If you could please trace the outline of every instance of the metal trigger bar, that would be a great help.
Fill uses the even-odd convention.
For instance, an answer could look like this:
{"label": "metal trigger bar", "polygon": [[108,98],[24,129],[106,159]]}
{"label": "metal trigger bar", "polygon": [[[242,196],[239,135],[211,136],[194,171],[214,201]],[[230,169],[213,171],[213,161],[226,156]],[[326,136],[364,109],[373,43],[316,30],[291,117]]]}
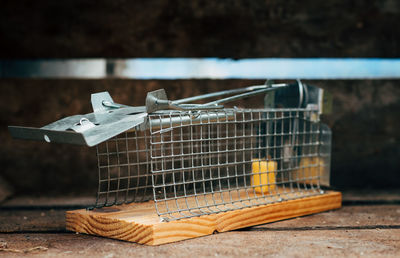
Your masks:
{"label": "metal trigger bar", "polygon": [[[146,107],[147,113],[149,113],[160,110],[166,110],[170,109],[179,110],[199,110],[216,109],[220,109],[224,107],[222,104],[249,97],[267,92],[276,90],[283,87],[287,87],[290,85],[285,83],[277,84],[270,84],[266,83],[268,84],[251,86],[243,88],[228,90],[212,93],[176,100],[172,101],[168,100],[165,90],[163,89],[158,90],[148,93],[146,99]],[[203,104],[187,104],[191,102],[228,95],[232,95],[233,94],[237,94],[235,95],[217,100]]]}

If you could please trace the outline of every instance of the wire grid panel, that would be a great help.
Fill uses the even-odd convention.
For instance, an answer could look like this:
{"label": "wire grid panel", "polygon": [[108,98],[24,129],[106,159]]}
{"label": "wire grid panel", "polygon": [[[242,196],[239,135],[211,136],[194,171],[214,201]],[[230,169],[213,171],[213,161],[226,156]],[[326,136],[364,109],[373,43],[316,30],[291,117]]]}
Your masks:
{"label": "wire grid panel", "polygon": [[225,109],[217,111],[181,112],[175,111],[163,112],[149,115],[151,163],[152,180],[154,197],[157,212],[161,218],[166,221],[215,213],[298,198],[322,193],[320,186],[320,179],[325,170],[329,169],[328,157],[321,154],[321,136],[320,123],[314,120],[318,116],[317,111],[301,109],[247,110]]}
{"label": "wire grid panel", "polygon": [[150,150],[149,141],[150,137],[148,131],[140,131],[138,127],[134,130],[125,132],[97,146],[98,170],[99,176],[97,198],[94,208],[98,208],[120,204],[150,200],[153,196],[150,168]]}

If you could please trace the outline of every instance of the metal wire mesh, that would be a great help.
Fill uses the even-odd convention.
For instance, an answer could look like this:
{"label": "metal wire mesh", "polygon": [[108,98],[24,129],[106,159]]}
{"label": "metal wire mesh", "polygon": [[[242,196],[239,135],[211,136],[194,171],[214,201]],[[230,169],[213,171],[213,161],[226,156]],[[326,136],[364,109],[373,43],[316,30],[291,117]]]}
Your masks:
{"label": "metal wire mesh", "polygon": [[204,111],[194,113],[176,112],[149,115],[151,139],[151,166],[154,197],[157,213],[165,220],[173,220],[188,217],[198,216],[308,196],[321,193],[320,180],[323,170],[329,169],[329,148],[320,148],[327,143],[322,142],[322,133],[317,112],[300,109],[288,109],[284,110],[238,110]]}
{"label": "metal wire mesh", "polygon": [[220,212],[304,197],[323,193],[319,184],[323,176],[329,175],[330,153],[330,130],[319,122],[317,111],[302,109],[265,109],[255,110],[226,109],[215,111],[182,112],[178,111],[164,111],[148,115],[147,130],[135,128],[97,146],[99,177],[99,187],[95,207],[111,206],[117,204],[154,200],[156,210],[161,219],[166,221]]}
{"label": "metal wire mesh", "polygon": [[129,131],[119,135],[97,146],[96,146],[98,162],[98,169],[99,177],[97,197],[94,207],[97,208],[119,204],[126,203],[146,201],[152,199],[152,189],[150,163],[150,157],[149,134],[147,130],[142,131],[135,127],[135,130]]}

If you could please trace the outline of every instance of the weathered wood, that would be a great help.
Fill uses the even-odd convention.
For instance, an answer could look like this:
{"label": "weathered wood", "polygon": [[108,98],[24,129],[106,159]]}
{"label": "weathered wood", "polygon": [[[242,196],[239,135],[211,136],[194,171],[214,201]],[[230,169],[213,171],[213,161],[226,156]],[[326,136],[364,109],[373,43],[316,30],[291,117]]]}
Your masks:
{"label": "weathered wood", "polygon": [[12,187],[0,176],[0,203],[2,202],[8,198],[13,195],[14,192]]}
{"label": "weathered wood", "polygon": [[[213,235],[165,245],[153,246],[146,246],[133,243],[86,235],[67,233],[56,234],[48,233],[38,233],[4,234],[0,235],[0,247],[5,244],[7,248],[23,250],[41,246],[49,249],[45,251],[37,251],[23,254],[23,257],[184,257],[269,257],[273,256],[282,257],[375,257],[400,257],[400,229],[351,229],[323,230],[287,230],[275,231],[236,231]],[[20,253],[5,252],[0,250],[0,257],[22,257]]]}
{"label": "weathered wood", "polygon": [[110,207],[89,211],[84,209],[66,212],[66,226],[68,230],[145,244],[150,245],[157,245],[192,238],[211,234],[215,232],[222,232],[300,216],[316,213],[341,207],[341,193],[332,191],[320,195],[308,197],[276,203],[237,210],[167,222],[161,222],[154,208],[154,201],[144,203],[123,205]]}
{"label": "weathered wood", "polygon": [[29,232],[65,232],[65,214],[66,210],[59,210],[49,209],[45,210],[41,209],[36,210],[0,210],[0,232],[3,233]]}
{"label": "weathered wood", "polygon": [[[284,230],[291,231],[318,229],[320,230],[325,229],[330,230],[334,229],[361,228],[376,228],[400,227],[400,205],[357,205],[355,206],[343,206],[340,210],[336,210],[303,217],[265,224],[259,226],[243,229],[256,231],[260,228],[266,229],[266,231],[280,231]],[[65,214],[68,209],[35,209],[31,210],[22,209],[16,210],[8,209],[6,210],[0,210],[0,232],[3,233],[11,232],[15,233],[22,232],[64,232],[66,227],[65,220]]]}
{"label": "weathered wood", "polygon": [[[398,2],[390,0],[358,1],[262,1],[204,1],[197,0],[172,2],[165,0],[141,1],[80,1],[76,0],[62,1],[43,0],[39,1],[20,0],[18,1],[3,1],[0,10],[0,29],[1,41],[0,55],[2,59],[23,58],[67,58],[108,57],[112,58],[131,57],[214,57],[237,58],[262,57],[320,57],[322,52],[324,57],[399,57],[400,35],[390,30],[400,26]],[[341,18],[337,19],[339,13]]]}
{"label": "weathered wood", "polygon": [[[0,80],[0,82],[0,108],[2,115],[3,126],[0,130],[0,137],[3,141],[0,147],[0,154],[3,164],[1,174],[15,189],[19,195],[42,196],[60,196],[65,197],[79,194],[79,196],[92,195],[97,192],[97,161],[94,149],[77,146],[45,144],[41,142],[12,140],[5,125],[20,125],[40,127],[66,116],[91,112],[90,93],[108,90],[116,102],[131,105],[143,105],[146,92],[164,88],[172,100],[223,90],[242,87],[265,82],[258,80],[122,80],[115,79],[99,80]],[[324,116],[324,122],[331,127],[334,138],[331,167],[331,183],[337,189],[365,189],[365,195],[373,196],[377,189],[398,189],[400,185],[398,154],[398,142],[392,139],[400,139],[400,131],[393,128],[400,128],[398,113],[400,109],[400,89],[398,80],[371,80],[347,81],[326,80],[324,81],[310,81],[306,83],[323,88],[331,93],[335,102],[333,114]],[[240,107],[261,108],[263,104],[263,95],[231,104]],[[52,101],[36,101],[39,99],[47,99]],[[383,171],[378,177],[376,171]],[[380,100],[374,101],[378,95]],[[75,172],[71,178],[71,171]],[[375,132],[388,132],[383,134]]]}

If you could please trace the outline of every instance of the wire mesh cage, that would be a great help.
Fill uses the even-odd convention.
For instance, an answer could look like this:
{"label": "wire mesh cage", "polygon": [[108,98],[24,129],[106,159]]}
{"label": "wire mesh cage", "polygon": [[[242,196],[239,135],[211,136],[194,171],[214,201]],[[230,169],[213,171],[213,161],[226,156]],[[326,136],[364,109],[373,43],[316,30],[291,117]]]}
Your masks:
{"label": "wire mesh cage", "polygon": [[[98,166],[98,188],[96,202],[90,209],[137,202],[154,201],[155,211],[163,222],[217,213],[323,194],[322,185],[329,185],[331,138],[331,130],[319,120],[322,109],[322,89],[304,85],[299,81],[295,84],[265,84],[207,94],[169,102],[164,89],[148,93],[145,106],[132,107],[115,103],[107,92],[92,94],[93,113],[68,117],[41,128],[9,126],[10,132],[16,138],[29,139],[96,146]],[[265,109],[226,108],[220,104],[258,94],[267,94],[264,100]],[[189,102],[237,94],[203,104],[188,104]]]}
{"label": "wire mesh cage", "polygon": [[95,207],[111,206],[117,204],[154,200],[157,213],[163,221],[167,221],[215,213],[309,196],[323,193],[320,183],[324,174],[329,171],[330,157],[330,130],[316,119],[319,111],[300,108],[293,109],[228,109],[209,111],[165,111],[148,114],[148,128],[143,130],[138,127],[133,130],[119,135],[97,146],[99,173],[99,185],[98,196]]}

